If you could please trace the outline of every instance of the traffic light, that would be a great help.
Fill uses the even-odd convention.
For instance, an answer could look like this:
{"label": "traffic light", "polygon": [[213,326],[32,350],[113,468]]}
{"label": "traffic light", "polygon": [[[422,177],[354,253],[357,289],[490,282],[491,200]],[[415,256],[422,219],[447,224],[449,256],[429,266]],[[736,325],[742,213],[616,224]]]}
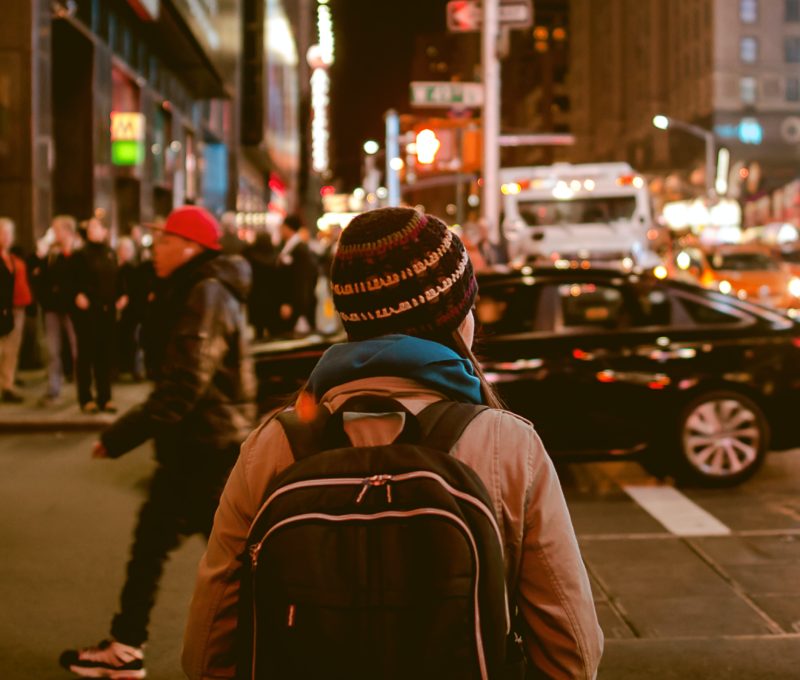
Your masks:
{"label": "traffic light", "polygon": [[441,143],[433,130],[426,128],[417,133],[416,138],[416,153],[418,163],[428,165],[433,163],[437,153],[441,147]]}

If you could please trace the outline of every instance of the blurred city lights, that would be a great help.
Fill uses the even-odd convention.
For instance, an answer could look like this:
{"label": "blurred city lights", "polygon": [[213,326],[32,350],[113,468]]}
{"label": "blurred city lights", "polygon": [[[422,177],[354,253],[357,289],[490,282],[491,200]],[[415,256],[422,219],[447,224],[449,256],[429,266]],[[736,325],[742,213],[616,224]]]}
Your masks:
{"label": "blurred city lights", "polygon": [[369,140],[364,143],[363,148],[364,152],[369,155],[373,155],[379,152],[380,147],[377,141],[373,140]]}

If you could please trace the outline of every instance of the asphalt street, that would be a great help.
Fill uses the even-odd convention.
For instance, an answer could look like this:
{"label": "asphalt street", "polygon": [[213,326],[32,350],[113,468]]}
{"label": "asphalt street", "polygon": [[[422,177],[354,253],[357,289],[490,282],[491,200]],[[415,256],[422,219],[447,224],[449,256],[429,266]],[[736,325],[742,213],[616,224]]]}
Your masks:
{"label": "asphalt street", "polygon": [[[600,675],[601,679],[780,679],[800,676],[800,450],[772,455],[759,475],[746,485],[730,490],[675,489],[661,485],[633,462],[560,466],[560,473],[590,574],[607,643]],[[152,469],[149,450],[142,448],[117,461],[90,460],[89,453],[95,435],[83,432],[57,433],[5,435],[0,444],[0,603],[0,676],[5,680],[55,680],[70,677],[57,666],[58,655],[66,647],[93,643],[106,636],[121,585],[134,519]],[[167,567],[146,653],[149,678],[178,680],[181,637],[197,561],[203,550],[202,540],[192,539],[180,547]]]}

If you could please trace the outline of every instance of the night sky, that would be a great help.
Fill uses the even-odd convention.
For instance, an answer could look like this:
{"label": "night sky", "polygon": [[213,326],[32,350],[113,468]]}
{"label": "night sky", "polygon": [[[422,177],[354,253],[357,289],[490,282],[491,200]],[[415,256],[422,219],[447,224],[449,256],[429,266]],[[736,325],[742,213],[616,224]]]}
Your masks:
{"label": "night sky", "polygon": [[341,191],[352,191],[360,182],[360,152],[363,142],[368,139],[384,140],[383,113],[393,107],[402,113],[409,110],[408,95],[415,35],[446,31],[446,0],[331,0],[336,44],[336,62],[332,71],[332,149],[335,177],[341,180]]}

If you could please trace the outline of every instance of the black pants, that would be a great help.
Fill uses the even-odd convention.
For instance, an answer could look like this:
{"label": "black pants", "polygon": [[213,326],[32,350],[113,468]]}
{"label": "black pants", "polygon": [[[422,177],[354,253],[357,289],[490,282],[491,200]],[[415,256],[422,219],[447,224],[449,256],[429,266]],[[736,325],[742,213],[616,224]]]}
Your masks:
{"label": "black pants", "polygon": [[95,400],[92,389],[92,380],[93,376],[96,389],[96,400],[101,407],[111,400],[111,367],[114,343],[116,311],[112,304],[77,312],[73,316],[78,348],[76,372],[79,404],[83,405]]}
{"label": "black pants", "polygon": [[116,328],[117,334],[117,355],[116,368],[118,374],[130,373],[135,378],[143,378],[143,363],[140,356],[141,350],[139,341],[140,331],[140,321],[138,317],[126,309],[122,313]]}
{"label": "black pants", "polygon": [[232,446],[223,451],[191,450],[191,459],[179,464],[159,466],[152,480],[148,497],[140,510],[127,570],[127,576],[120,600],[120,609],[112,621],[111,634],[116,640],[134,646],[141,646],[148,638],[147,630],[164,564],[170,552],[179,545],[183,537],[199,533],[209,538],[221,491],[238,453],[238,446]]}

